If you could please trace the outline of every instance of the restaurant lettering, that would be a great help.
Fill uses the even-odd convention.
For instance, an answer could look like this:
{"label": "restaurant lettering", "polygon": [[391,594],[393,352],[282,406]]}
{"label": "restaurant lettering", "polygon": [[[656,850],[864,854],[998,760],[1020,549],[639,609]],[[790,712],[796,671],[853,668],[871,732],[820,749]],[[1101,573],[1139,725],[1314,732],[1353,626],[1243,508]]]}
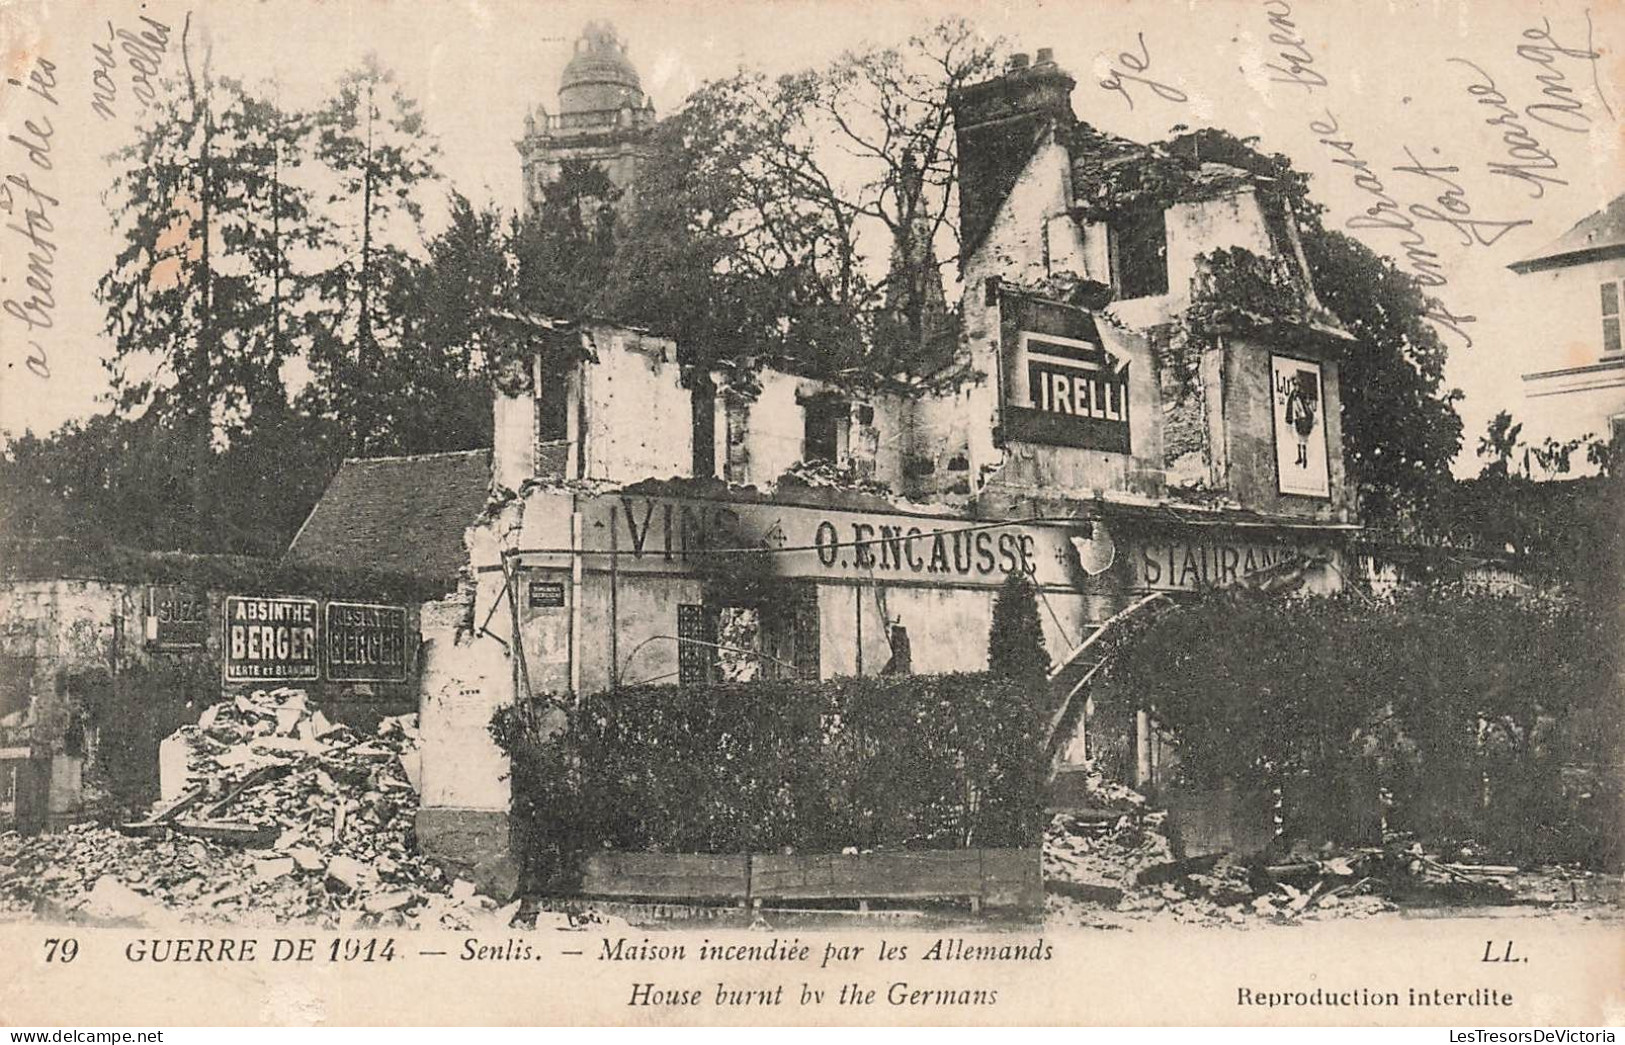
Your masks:
{"label": "restaurant lettering", "polygon": [[226,677],[230,680],[312,680],[318,678],[320,647],[317,640],[317,603],[315,599],[292,598],[253,598],[233,596],[227,599],[226,634]]}
{"label": "restaurant lettering", "polygon": [[404,607],[330,601],[326,608],[326,627],[325,638],[328,678],[335,681],[400,681],[406,678],[406,647],[407,615]]}
{"label": "restaurant lettering", "polygon": [[1135,562],[1136,580],[1138,587],[1163,590],[1194,590],[1232,585],[1249,577],[1305,558],[1302,550],[1291,546],[1273,543],[1236,543],[1221,541],[1195,543],[1179,542],[1143,545]]}

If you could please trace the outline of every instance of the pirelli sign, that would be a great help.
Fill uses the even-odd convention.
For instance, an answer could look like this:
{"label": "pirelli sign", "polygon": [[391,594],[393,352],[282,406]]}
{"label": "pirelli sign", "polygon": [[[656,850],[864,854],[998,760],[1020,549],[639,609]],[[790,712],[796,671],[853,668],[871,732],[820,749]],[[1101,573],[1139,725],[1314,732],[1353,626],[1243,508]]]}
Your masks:
{"label": "pirelli sign", "polygon": [[1008,294],[1002,301],[1002,335],[1006,348],[1003,390],[1003,435],[1007,440],[1127,454],[1131,452],[1130,362],[1127,356],[1110,348],[1090,312],[1072,306]]}
{"label": "pirelli sign", "polygon": [[269,681],[400,682],[408,677],[409,620],[406,607],[299,597],[229,596],[226,601],[225,638],[225,676],[228,681]]}
{"label": "pirelli sign", "polygon": [[1023,332],[1018,343],[1018,357],[1025,383],[1025,400],[1012,403],[1008,414],[1012,434],[1031,440],[1119,453],[1130,452],[1128,360],[1112,356],[1101,344],[1061,337]]}

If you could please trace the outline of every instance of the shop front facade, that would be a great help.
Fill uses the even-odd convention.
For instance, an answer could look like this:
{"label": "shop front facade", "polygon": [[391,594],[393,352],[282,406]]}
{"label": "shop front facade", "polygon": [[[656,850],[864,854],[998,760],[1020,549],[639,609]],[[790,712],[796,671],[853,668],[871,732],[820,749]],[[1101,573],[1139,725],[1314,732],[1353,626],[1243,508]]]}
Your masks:
{"label": "shop front facade", "polygon": [[[633,685],[986,669],[994,594],[1012,573],[1027,578],[1037,592],[1046,648],[1058,672],[1097,627],[1142,599],[1249,583],[1319,594],[1342,587],[1357,510],[1342,458],[1340,357],[1352,340],[1317,303],[1296,235],[1265,180],[1239,168],[1191,160],[1174,198],[1103,207],[1095,194],[1103,166],[1178,160],[1094,133],[1070,111],[1071,79],[1050,60],[1013,63],[1005,73],[956,97],[964,239],[959,381],[950,384],[819,374],[782,361],[735,359],[700,370],[661,334],[604,323],[503,312],[520,351],[497,378],[489,503],[464,534],[467,572],[456,596],[423,606],[423,801],[418,833],[426,851],[464,868],[499,867],[507,857],[508,767],[488,728],[498,708],[527,699],[568,707],[576,695]],[[1298,305],[1287,316],[1246,315],[1198,328],[1185,318],[1224,292],[1215,258],[1267,271]]]}

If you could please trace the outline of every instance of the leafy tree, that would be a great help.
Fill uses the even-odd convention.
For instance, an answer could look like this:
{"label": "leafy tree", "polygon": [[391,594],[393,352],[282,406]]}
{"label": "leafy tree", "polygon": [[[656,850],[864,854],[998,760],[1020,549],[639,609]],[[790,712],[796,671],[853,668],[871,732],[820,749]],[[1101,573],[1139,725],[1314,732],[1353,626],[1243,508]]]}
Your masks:
{"label": "leafy tree", "polygon": [[1486,462],[1481,471],[1481,476],[1492,476],[1507,477],[1512,474],[1512,467],[1518,449],[1524,445],[1521,439],[1522,424],[1514,422],[1510,412],[1504,410],[1497,413],[1491,420],[1484,435],[1480,437],[1477,449],[1478,456]]}
{"label": "leafy tree", "polygon": [[449,226],[428,243],[428,261],[419,269],[416,296],[421,305],[421,320],[414,331],[418,352],[441,353],[440,365],[450,372],[466,375],[478,373],[494,337],[491,325],[491,310],[516,304],[516,260],[513,254],[510,222],[494,207],[478,209],[461,193],[451,193]]}
{"label": "leafy tree", "polygon": [[439,149],[427,133],[418,105],[402,91],[392,75],[372,57],[343,77],[334,96],[312,116],[316,157],[333,181],[326,203],[335,220],[321,247],[337,261],[316,276],[323,305],[309,356],[315,381],[307,393],[307,406],[343,428],[348,445],[357,453],[384,452],[393,422],[391,403],[401,393],[408,375],[396,366],[415,316],[412,245],[421,241],[422,189],[438,177],[434,164]]}
{"label": "leafy tree", "polygon": [[777,343],[784,334],[779,321],[785,310],[777,281],[764,266],[743,264],[741,256],[748,252],[739,216],[749,192],[741,170],[751,142],[761,133],[755,128],[732,128],[722,110],[725,91],[709,84],[693,94],[679,112],[661,121],[650,134],[650,161],[640,169],[638,197],[628,216],[603,295],[604,312],[676,337],[685,361],[707,367]]}
{"label": "leafy tree", "polygon": [[1045,648],[1035,590],[1030,580],[1024,575],[1014,572],[1007,575],[994,599],[989,640],[989,670],[991,674],[1037,685],[1043,685],[1050,667],[1050,659]]}
{"label": "leafy tree", "polygon": [[1362,513],[1376,523],[1412,516],[1451,482],[1450,465],[1461,446],[1463,428],[1455,407],[1462,393],[1443,384],[1447,349],[1425,317],[1430,303],[1413,277],[1351,237],[1311,226],[1303,237],[1304,249],[1318,297],[1359,340],[1340,360],[1341,387],[1352,392],[1341,397],[1344,456],[1350,477],[1360,492]]}
{"label": "leafy tree", "polygon": [[[108,158],[116,170],[107,198],[121,247],[96,289],[115,348],[108,359],[117,410],[147,413],[141,424],[102,421],[60,432],[39,452],[72,474],[86,474],[80,457],[91,437],[112,440],[137,460],[109,465],[101,483],[77,488],[102,509],[91,513],[104,532],[118,532],[148,546],[213,546],[208,520],[226,517],[235,487],[213,481],[218,448],[246,435],[256,412],[278,413],[287,401],[280,370],[297,349],[288,317],[304,292],[289,260],[296,234],[312,225],[307,193],[284,173],[299,164],[302,124],[240,81],[214,76],[208,46],[195,70],[188,32],[182,35],[183,77],[165,81],[134,142]],[[129,519],[110,520],[120,507],[106,499],[116,489],[129,496]]]}
{"label": "leafy tree", "polygon": [[314,207],[310,190],[296,178],[309,153],[310,122],[307,113],[285,110],[277,101],[239,91],[240,105],[226,114],[228,126],[240,123],[259,132],[245,135],[244,206],[252,216],[240,236],[228,236],[227,245],[246,255],[257,282],[253,294],[242,301],[242,325],[252,332],[260,361],[260,385],[249,401],[279,418],[287,393],[280,377],[280,368],[309,344],[315,286],[307,270],[293,261],[296,255],[316,249],[330,228],[327,216]]}
{"label": "leafy tree", "polygon": [[657,133],[607,299],[619,314],[683,337],[689,361],[703,365],[746,351],[832,376],[869,374],[931,376],[953,357],[953,317],[941,304],[941,266],[957,259],[936,254],[936,240],[951,238],[956,161],[948,95],[991,69],[993,52],[964,22],[947,22],[901,46],[845,54],[828,66],[771,80],[750,72],[704,86]]}
{"label": "leafy tree", "polygon": [[512,227],[495,208],[476,209],[463,195],[454,192],[450,199],[448,227],[427,243],[427,260],[413,267],[409,319],[401,349],[386,360],[383,379],[374,383],[372,409],[388,418],[388,427],[371,436],[372,452],[417,453],[472,449],[492,444],[489,375],[494,357],[506,349],[505,331],[494,321],[493,310],[514,307],[518,297]]}
{"label": "leafy tree", "polygon": [[[194,438],[190,423],[169,421],[162,411],[151,411],[137,420],[104,413],[83,422],[70,422],[44,440],[28,432],[9,443],[0,462],[0,530],[11,536],[34,537],[63,536],[156,548],[206,548],[210,520],[201,507],[207,504],[210,450]],[[201,484],[205,497],[196,496]]]}
{"label": "leafy tree", "polygon": [[281,175],[284,168],[298,162],[298,126],[274,105],[235,80],[213,77],[206,50],[200,75],[195,74],[183,44],[185,80],[168,82],[134,142],[110,156],[116,172],[107,197],[122,247],[96,289],[115,348],[109,360],[117,406],[129,411],[154,406],[174,420],[186,420],[205,442],[241,425],[256,405],[283,397],[279,368],[292,352],[282,317],[286,302],[296,294],[287,257],[293,228],[309,221],[304,192]]}
{"label": "leafy tree", "polygon": [[601,311],[605,303],[604,293],[616,255],[616,206],[621,194],[601,167],[588,161],[565,160],[558,178],[544,189],[541,205],[521,225],[516,240],[518,295],[523,303],[543,314],[576,317]]}

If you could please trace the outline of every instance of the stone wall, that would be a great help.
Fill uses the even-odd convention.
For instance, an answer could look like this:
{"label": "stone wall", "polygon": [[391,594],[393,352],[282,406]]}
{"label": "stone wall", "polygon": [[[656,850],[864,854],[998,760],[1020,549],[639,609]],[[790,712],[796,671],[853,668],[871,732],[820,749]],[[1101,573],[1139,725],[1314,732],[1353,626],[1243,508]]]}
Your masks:
{"label": "stone wall", "polygon": [[600,325],[588,331],[588,342],[598,360],[583,364],[584,383],[582,428],[585,433],[585,478],[631,483],[646,478],[687,477],[692,471],[692,419],[689,393],[683,386],[674,343],[670,339]]}
{"label": "stone wall", "polygon": [[418,607],[407,604],[408,680],[400,683],[224,681],[225,596],[241,592],[208,591],[204,647],[169,651],[151,648],[144,630],[148,584],[91,578],[0,581],[0,671],[5,672],[6,704],[0,716],[0,748],[23,753],[48,766],[50,823],[58,825],[106,806],[138,804],[157,798],[158,742],[181,725],[193,722],[206,706],[233,693],[285,685],[306,689],[331,718],[370,730],[381,716],[417,710],[415,666]]}

